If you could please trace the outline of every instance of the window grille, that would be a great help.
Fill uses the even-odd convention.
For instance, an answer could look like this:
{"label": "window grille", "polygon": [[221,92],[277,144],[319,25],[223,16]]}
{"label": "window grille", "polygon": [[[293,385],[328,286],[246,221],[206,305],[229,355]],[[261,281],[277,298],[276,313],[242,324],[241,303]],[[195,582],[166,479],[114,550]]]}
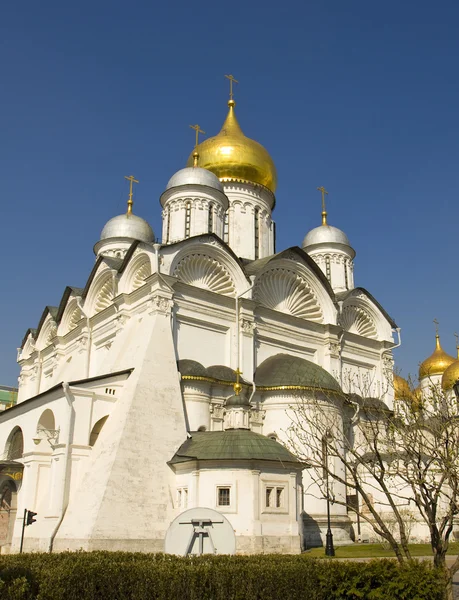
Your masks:
{"label": "window grille", "polygon": [[171,211],[170,206],[167,210],[167,214],[166,231],[166,238],[165,243],[167,243],[169,242],[170,232],[170,225],[171,215]]}
{"label": "window grille", "polygon": [[331,283],[331,268],[330,257],[326,257],[326,276],[329,282]]}
{"label": "window grille", "polygon": [[218,506],[230,506],[230,488],[228,487],[222,487],[218,488]]}
{"label": "window grille", "polygon": [[225,214],[224,221],[223,234],[223,238],[226,243],[229,243],[229,215],[228,210]]}
{"label": "window grille", "polygon": [[255,254],[255,260],[259,258],[259,209],[255,209],[254,220],[254,234]]}
{"label": "window grille", "polygon": [[212,233],[213,231],[213,209],[214,211],[213,204],[211,204],[209,205],[208,214],[208,233]]}
{"label": "window grille", "polygon": [[186,205],[185,224],[185,238],[189,238],[190,236],[191,222],[191,203],[187,201]]}

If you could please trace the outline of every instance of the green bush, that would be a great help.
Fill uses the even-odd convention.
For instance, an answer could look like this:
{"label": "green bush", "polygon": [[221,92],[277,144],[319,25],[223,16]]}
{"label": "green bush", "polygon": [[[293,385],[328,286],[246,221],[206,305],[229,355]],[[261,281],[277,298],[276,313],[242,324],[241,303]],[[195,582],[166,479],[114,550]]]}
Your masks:
{"label": "green bush", "polygon": [[0,557],[0,600],[237,600],[439,600],[443,598],[444,584],[442,574],[426,563],[414,562],[400,567],[394,560],[375,560],[366,563],[327,561],[308,558],[303,556],[269,555],[243,556],[210,556],[183,558],[161,554],[151,554],[96,552],[14,555]]}

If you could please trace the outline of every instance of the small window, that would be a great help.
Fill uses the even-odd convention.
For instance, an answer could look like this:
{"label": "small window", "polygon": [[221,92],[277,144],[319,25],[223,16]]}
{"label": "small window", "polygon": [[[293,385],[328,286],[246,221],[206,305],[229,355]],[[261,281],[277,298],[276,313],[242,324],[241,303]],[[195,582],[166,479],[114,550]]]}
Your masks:
{"label": "small window", "polygon": [[230,488],[228,487],[219,487],[218,490],[218,503],[217,501],[218,506],[230,506]]}
{"label": "small window", "polygon": [[170,232],[170,227],[171,213],[170,206],[167,210],[167,214],[166,231],[166,238],[165,243],[167,243],[169,242]]}
{"label": "small window", "polygon": [[213,213],[214,207],[213,209],[213,204],[210,204],[208,210],[208,233],[212,233],[213,231]]}
{"label": "small window", "polygon": [[226,243],[229,243],[229,214],[227,211],[225,214],[224,221],[223,234],[223,238]]}
{"label": "small window", "polygon": [[186,205],[185,222],[185,238],[189,238],[190,237],[191,223],[191,203],[187,201]]}
{"label": "small window", "polygon": [[331,283],[331,266],[330,257],[327,256],[326,259],[326,276],[329,282]]}
{"label": "small window", "polygon": [[348,274],[348,267],[349,263],[348,259],[345,259],[344,264],[345,282],[345,287],[347,291],[349,289]]}
{"label": "small window", "polygon": [[179,487],[181,488],[177,488],[177,508],[187,508],[188,504],[188,488],[186,487]]}
{"label": "small window", "polygon": [[266,486],[265,508],[284,508],[285,500],[285,486]]}
{"label": "small window", "polygon": [[272,502],[272,496],[274,488],[272,487],[267,487],[266,490],[266,507],[270,507]]}
{"label": "small window", "polygon": [[254,220],[254,239],[255,249],[254,247],[255,253],[255,259],[256,261],[259,257],[259,224],[260,226],[259,220],[260,222],[259,215],[259,209],[255,209]]}

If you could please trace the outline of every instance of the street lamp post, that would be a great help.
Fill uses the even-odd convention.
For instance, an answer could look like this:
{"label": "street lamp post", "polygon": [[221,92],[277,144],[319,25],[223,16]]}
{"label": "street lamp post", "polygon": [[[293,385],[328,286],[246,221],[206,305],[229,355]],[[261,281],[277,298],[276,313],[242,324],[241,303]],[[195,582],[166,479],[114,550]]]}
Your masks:
{"label": "street lamp post", "polygon": [[330,507],[329,481],[328,466],[328,448],[329,438],[325,438],[325,446],[324,459],[325,465],[326,487],[327,513],[327,528],[326,537],[325,556],[335,556],[335,553],[333,541],[333,535],[331,530]]}

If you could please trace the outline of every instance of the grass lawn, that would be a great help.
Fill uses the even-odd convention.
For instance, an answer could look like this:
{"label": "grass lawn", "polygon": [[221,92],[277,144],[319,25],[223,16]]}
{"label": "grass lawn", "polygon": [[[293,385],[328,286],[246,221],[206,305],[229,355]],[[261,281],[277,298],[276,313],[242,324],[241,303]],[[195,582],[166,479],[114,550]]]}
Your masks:
{"label": "grass lawn", "polygon": [[[335,554],[337,558],[353,558],[376,557],[395,557],[394,552],[390,549],[384,548],[382,544],[377,544],[358,543],[348,546],[341,546],[335,547]],[[416,557],[433,555],[429,544],[410,544],[409,547],[412,557]],[[325,557],[325,547],[311,549],[304,552],[305,556],[318,557]],[[453,555],[459,554],[459,542],[450,543],[448,554]]]}

